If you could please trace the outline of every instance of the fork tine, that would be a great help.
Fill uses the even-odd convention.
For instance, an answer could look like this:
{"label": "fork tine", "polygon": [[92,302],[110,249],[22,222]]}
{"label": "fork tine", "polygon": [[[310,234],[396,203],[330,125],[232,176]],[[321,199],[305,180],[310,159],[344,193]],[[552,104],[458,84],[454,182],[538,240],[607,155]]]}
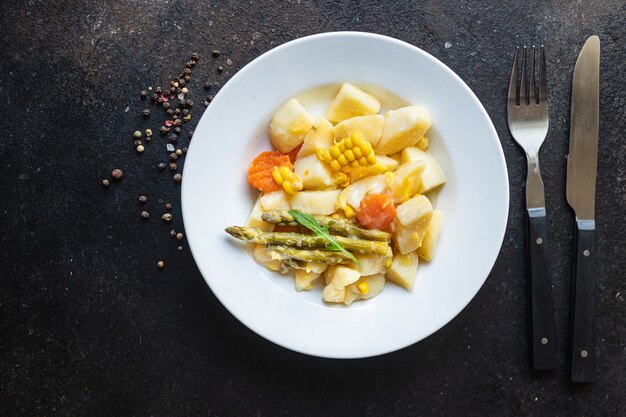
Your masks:
{"label": "fork tine", "polygon": [[542,44],[541,49],[540,75],[539,86],[539,103],[545,103],[547,99],[547,90],[546,63],[545,56],[544,47]]}
{"label": "fork tine", "polygon": [[537,104],[537,92],[536,88],[537,86],[536,82],[535,61],[535,47],[533,44],[532,48],[532,52],[531,69],[529,83],[530,104]]}
{"label": "fork tine", "polygon": [[516,47],[515,50],[513,63],[511,71],[509,86],[508,93],[508,106],[512,106],[516,105],[517,85],[517,67],[519,47]]}
{"label": "fork tine", "polygon": [[527,48],[528,47],[524,46],[522,52],[521,82],[520,85],[520,105],[527,104],[526,85],[526,62]]}

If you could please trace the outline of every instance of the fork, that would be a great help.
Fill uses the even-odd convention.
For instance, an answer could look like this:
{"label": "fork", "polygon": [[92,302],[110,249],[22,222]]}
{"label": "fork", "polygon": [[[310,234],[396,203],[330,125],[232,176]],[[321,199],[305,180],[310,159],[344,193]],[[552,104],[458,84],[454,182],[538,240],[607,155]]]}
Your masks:
{"label": "fork", "polygon": [[[514,139],[526,153],[527,164],[526,198],[528,233],[529,282],[530,294],[529,306],[530,318],[530,343],[533,368],[539,370],[553,369],[555,365],[556,348],[555,339],[555,324],[550,271],[547,222],[543,182],[541,177],[538,154],[539,150],[547,135],[549,123],[547,96],[546,67],[544,47],[541,46],[539,71],[535,71],[535,49],[533,45],[530,75],[528,82],[526,73],[527,49],[524,45],[522,51],[521,78],[518,91],[518,63],[519,47],[515,50],[508,91],[507,112],[509,129]],[[537,74],[540,80],[535,82]]]}

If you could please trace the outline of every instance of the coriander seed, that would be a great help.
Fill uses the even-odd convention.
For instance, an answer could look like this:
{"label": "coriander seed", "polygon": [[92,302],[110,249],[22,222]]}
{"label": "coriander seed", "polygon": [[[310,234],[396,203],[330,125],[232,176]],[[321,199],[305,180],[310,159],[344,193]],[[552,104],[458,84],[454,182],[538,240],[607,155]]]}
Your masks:
{"label": "coriander seed", "polygon": [[142,137],[142,135],[141,131],[138,131],[138,130],[133,133],[133,137],[138,139]]}
{"label": "coriander seed", "polygon": [[149,213],[146,211],[142,211],[141,213],[141,217],[144,219],[148,219],[149,217]]}
{"label": "coriander seed", "polygon": [[179,173],[178,173],[174,175],[173,179],[177,182],[181,182],[182,180],[182,175]]}
{"label": "coriander seed", "polygon": [[157,263],[157,268],[161,270],[162,269],[163,269],[165,265],[163,261],[161,260],[160,259]]}
{"label": "coriander seed", "polygon": [[170,213],[166,213],[162,215],[162,220],[167,222],[171,222],[172,220],[172,215]]}
{"label": "coriander seed", "polygon": [[172,161],[169,165],[169,169],[173,171],[175,171],[177,168],[177,164],[173,162]]}
{"label": "coriander seed", "polygon": [[102,186],[106,188],[107,187],[110,185],[110,181],[107,179],[103,179],[102,182]]}
{"label": "coriander seed", "polygon": [[153,133],[151,129],[146,129],[145,132],[145,136],[147,137],[151,137]]}
{"label": "coriander seed", "polygon": [[139,145],[138,147],[137,145],[136,151],[139,153],[143,153],[145,149],[143,145]]}
{"label": "coriander seed", "polygon": [[177,149],[175,152],[177,156],[181,156],[182,155],[182,151],[181,149]]}
{"label": "coriander seed", "polygon": [[181,246],[179,246],[177,247],[178,251],[182,251],[183,249],[183,247]]}
{"label": "coriander seed", "polygon": [[139,202],[143,204],[147,202],[147,197],[143,195],[141,195],[141,197],[140,195],[138,199],[139,201]]}
{"label": "coriander seed", "polygon": [[165,209],[169,211],[170,210],[172,210],[172,204],[170,203],[166,203],[164,207],[165,207]]}
{"label": "coriander seed", "polygon": [[180,232],[176,234],[176,239],[178,240],[182,240],[184,237],[183,233],[180,233]]}
{"label": "coriander seed", "polygon": [[189,90],[187,89],[189,88],[183,87],[181,90],[182,93],[187,94]]}
{"label": "coriander seed", "polygon": [[112,176],[115,180],[119,180],[122,179],[123,175],[123,173],[121,169],[114,169],[112,172]]}
{"label": "coriander seed", "polygon": [[167,165],[164,163],[162,162],[158,164],[158,166],[159,170],[163,170],[165,169]]}

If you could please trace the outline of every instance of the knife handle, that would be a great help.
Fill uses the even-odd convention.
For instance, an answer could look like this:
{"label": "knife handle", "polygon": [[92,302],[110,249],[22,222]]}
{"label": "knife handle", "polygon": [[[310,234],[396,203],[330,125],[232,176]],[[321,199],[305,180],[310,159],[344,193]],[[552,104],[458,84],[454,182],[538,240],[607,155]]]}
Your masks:
{"label": "knife handle", "polygon": [[547,220],[545,208],[528,209],[528,248],[530,277],[529,281],[530,297],[529,310],[530,314],[531,352],[533,369],[540,370],[554,369],[556,362],[556,334],[550,270]]}
{"label": "knife handle", "polygon": [[595,221],[576,221],[576,235],[572,292],[573,301],[571,323],[571,347],[570,354],[571,371],[570,376],[572,382],[588,383],[593,381],[596,373],[595,352],[595,267],[596,259],[595,236]]}

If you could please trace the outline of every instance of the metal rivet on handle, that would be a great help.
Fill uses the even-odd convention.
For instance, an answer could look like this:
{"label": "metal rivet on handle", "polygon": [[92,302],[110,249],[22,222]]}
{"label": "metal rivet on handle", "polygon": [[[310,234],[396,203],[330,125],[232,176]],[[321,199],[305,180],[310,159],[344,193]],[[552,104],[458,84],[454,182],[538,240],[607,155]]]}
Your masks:
{"label": "metal rivet on handle", "polygon": [[543,243],[543,239],[540,237],[536,239],[536,241],[537,245],[541,245]]}
{"label": "metal rivet on handle", "polygon": [[548,339],[544,337],[541,339],[541,343],[544,345],[546,345],[548,343]]}
{"label": "metal rivet on handle", "polygon": [[590,251],[587,249],[586,248],[583,252],[583,254],[586,258],[587,257],[590,255]]}
{"label": "metal rivet on handle", "polygon": [[586,358],[588,356],[588,352],[586,350],[582,350],[580,354],[582,356],[580,357]]}

